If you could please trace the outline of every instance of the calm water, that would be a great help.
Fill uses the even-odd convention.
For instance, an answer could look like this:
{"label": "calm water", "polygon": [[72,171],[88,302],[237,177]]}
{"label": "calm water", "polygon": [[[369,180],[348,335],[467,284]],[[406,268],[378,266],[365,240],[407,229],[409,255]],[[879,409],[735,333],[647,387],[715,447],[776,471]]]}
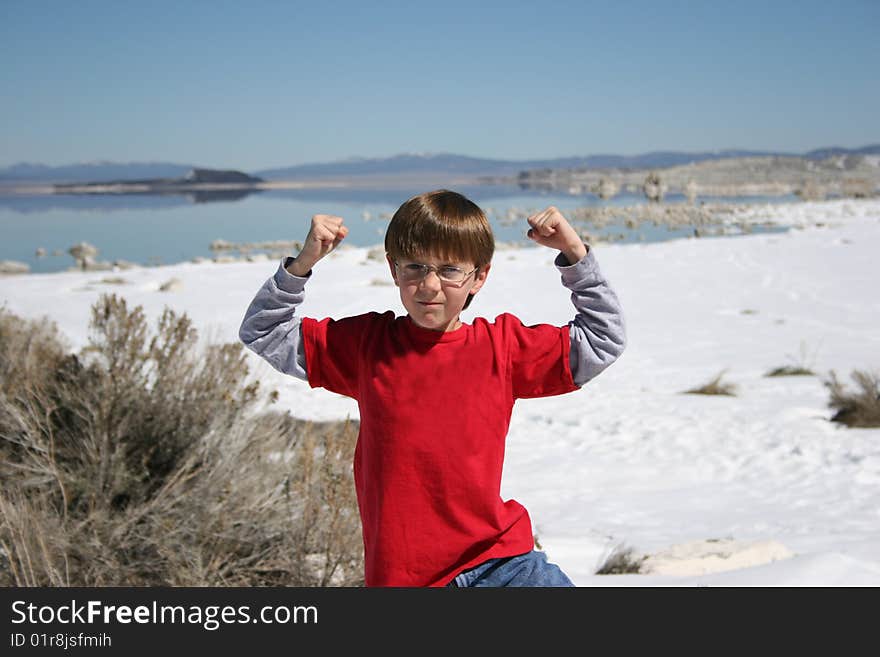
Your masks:
{"label": "calm water", "polygon": [[[178,196],[134,195],[0,196],[0,259],[26,262],[34,273],[66,270],[75,264],[67,249],[83,240],[99,248],[98,260],[124,260],[139,264],[167,264],[215,255],[208,246],[217,238],[236,243],[304,239],[313,214],[326,213],[343,216],[350,230],[347,243],[359,246],[381,245],[388,220],[379,218],[382,213],[392,214],[404,200],[425,189],[330,191],[326,190],[258,192],[242,198],[221,200]],[[562,193],[525,192],[514,187],[482,186],[457,188],[488,212],[498,241],[530,243],[524,236],[528,227],[525,222],[509,227],[500,220],[512,206],[532,213],[554,204],[562,210],[607,204],[617,206],[644,203],[644,196],[621,195],[606,203],[593,196],[572,196]],[[625,234],[625,241],[656,241],[692,235],[692,228],[675,230],[645,225],[633,231],[621,226],[608,226],[604,231],[590,231],[596,235]],[[760,199],[761,203],[789,201],[789,198]],[[48,255],[36,257],[37,248],[45,249]],[[737,199],[739,203],[755,199]],[[365,212],[373,218],[365,221]],[[682,199],[667,197],[670,202]],[[63,255],[50,255],[58,250]],[[705,198],[706,202],[721,201]]]}

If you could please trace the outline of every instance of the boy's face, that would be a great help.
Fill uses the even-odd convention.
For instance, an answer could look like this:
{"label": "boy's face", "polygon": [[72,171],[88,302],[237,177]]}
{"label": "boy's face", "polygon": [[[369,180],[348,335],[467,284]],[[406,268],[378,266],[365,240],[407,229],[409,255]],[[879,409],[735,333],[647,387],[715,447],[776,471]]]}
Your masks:
{"label": "boy's face", "polygon": [[[459,316],[469,296],[476,293],[484,284],[491,265],[485,265],[476,271],[474,263],[462,262],[450,262],[441,258],[429,256],[414,258],[401,257],[396,263],[388,254],[387,258],[393,278],[400,291],[401,300],[411,319],[420,327],[437,331],[452,331],[460,326]],[[459,283],[442,281],[440,276],[456,278],[456,270],[445,268],[455,268],[465,275],[463,280]],[[426,265],[433,268],[423,276],[416,265]]]}

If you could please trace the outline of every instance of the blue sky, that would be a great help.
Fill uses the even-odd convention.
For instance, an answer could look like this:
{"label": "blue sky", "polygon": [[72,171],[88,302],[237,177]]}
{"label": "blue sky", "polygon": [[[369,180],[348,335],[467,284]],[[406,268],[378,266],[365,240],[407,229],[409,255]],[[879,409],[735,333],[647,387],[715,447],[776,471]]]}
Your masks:
{"label": "blue sky", "polygon": [[446,152],[508,160],[606,153],[633,154],[657,150],[774,149],[797,152],[833,145],[853,147],[880,142],[880,1],[692,2],[515,2],[169,2],[0,0],[0,167],[22,161],[58,164],[97,160],[174,162],[248,170],[353,157],[384,157],[403,152]]}

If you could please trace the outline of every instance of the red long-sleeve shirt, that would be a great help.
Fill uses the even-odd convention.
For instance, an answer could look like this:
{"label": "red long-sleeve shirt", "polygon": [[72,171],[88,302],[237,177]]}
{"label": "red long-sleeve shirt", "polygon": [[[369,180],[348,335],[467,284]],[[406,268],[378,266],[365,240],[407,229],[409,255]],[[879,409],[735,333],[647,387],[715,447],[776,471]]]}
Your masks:
{"label": "red long-sleeve shirt", "polygon": [[459,572],[491,558],[516,555],[533,549],[533,534],[527,510],[514,500],[501,500],[500,487],[506,436],[515,399],[555,395],[576,390],[569,363],[569,329],[545,324],[527,327],[511,314],[499,315],[493,323],[481,318],[452,332],[436,332],[416,326],[409,317],[372,313],[336,320],[301,320],[309,384],[357,399],[360,412],[360,432],[354,458],[355,485],[363,528],[366,586],[443,586]]}

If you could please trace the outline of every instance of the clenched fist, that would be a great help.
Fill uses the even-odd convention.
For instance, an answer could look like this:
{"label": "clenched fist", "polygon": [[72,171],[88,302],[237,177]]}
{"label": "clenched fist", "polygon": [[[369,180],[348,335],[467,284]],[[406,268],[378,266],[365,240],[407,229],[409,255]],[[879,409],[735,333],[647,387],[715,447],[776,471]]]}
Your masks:
{"label": "clenched fist", "polygon": [[531,216],[527,220],[531,227],[527,233],[528,237],[539,244],[561,251],[570,264],[574,264],[583,258],[587,252],[587,248],[576,231],[556,207],[550,206],[541,212]]}
{"label": "clenched fist", "polygon": [[310,229],[306,238],[302,249],[297,257],[287,268],[290,273],[297,276],[305,276],[317,262],[338,246],[348,233],[348,229],[343,223],[343,218],[336,216],[324,214],[317,214],[312,217]]}

